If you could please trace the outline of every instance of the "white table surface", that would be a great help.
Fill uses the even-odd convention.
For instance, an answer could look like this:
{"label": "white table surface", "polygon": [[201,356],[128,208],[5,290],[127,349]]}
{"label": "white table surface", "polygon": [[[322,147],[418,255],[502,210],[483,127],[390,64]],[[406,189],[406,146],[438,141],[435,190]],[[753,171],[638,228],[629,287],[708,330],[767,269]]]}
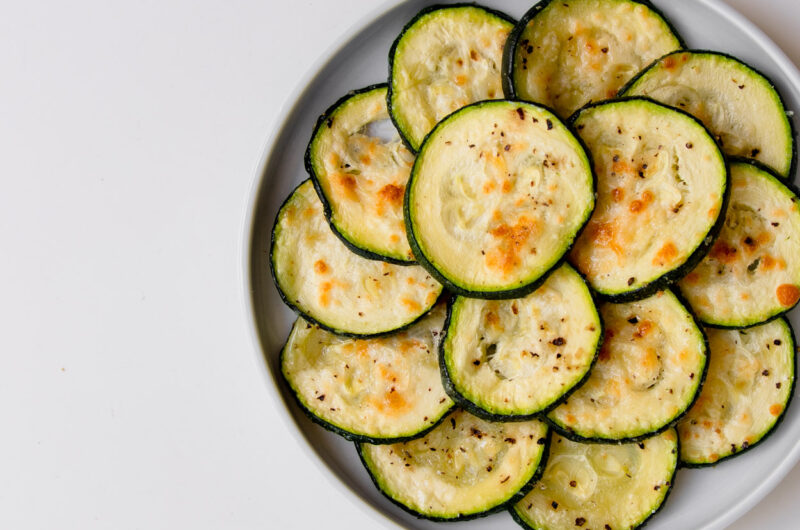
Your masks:
{"label": "white table surface", "polygon": [[[0,353],[0,529],[159,529],[374,528],[380,525],[360,509],[357,501],[325,480],[284,424],[248,335],[240,290],[240,239],[243,214],[257,162],[282,106],[311,64],[376,0],[264,0],[4,1],[0,14]],[[728,0],[765,31],[800,65],[800,16],[794,0]],[[778,488],[731,528],[794,528],[799,514],[800,468],[795,468]]]}

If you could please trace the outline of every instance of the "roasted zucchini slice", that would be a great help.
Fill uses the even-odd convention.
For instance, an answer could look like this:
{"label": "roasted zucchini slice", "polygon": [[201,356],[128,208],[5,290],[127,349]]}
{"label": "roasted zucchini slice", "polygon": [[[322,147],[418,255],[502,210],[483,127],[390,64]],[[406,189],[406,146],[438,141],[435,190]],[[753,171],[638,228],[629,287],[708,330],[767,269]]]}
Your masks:
{"label": "roasted zucchini slice", "polygon": [[406,148],[389,120],[386,104],[387,85],[376,85],[348,94],[320,116],[307,150],[305,160],[306,166],[323,204],[326,217],[335,233],[354,251],[366,257],[401,264],[413,262],[413,256],[406,237],[402,209],[403,198],[414,157]]}
{"label": "roasted zucchini slice", "polygon": [[604,303],[599,308],[605,328],[605,338],[596,363],[586,383],[576,390],[567,400],[548,414],[548,419],[561,434],[579,441],[615,442],[634,441],[650,436],[672,425],[691,407],[699,392],[707,367],[707,344],[704,334],[689,311],[672,292],[667,290],[640,301],[623,304]]}
{"label": "roasted zucchini slice", "polygon": [[425,317],[405,331],[381,338],[355,339],[338,336],[298,318],[281,355],[282,374],[292,389],[301,407],[314,421],[348,439],[376,443],[389,443],[420,436],[437,424],[453,404],[443,389],[438,369],[437,352],[445,317],[445,303],[440,303]]}
{"label": "roasted zucchini slice", "polygon": [[686,51],[673,53],[662,58],[640,74],[623,91],[624,95],[643,95],[689,112],[701,120],[715,136],[727,155],[753,158],[773,168],[780,176],[787,177],[793,175],[796,161],[795,137],[783,101],[771,81],[762,74],[737,59],[720,53],[703,51]]}
{"label": "roasted zucchini slice", "polygon": [[573,268],[565,264],[547,278],[544,284],[525,298],[497,301],[457,297],[451,305],[440,357],[443,379],[447,391],[460,406],[485,419],[504,421],[528,418],[559,401],[588,376],[602,335],[601,322],[590,292],[585,282]]}
{"label": "roasted zucchini slice", "polygon": [[589,217],[594,206],[594,181],[589,159],[581,144],[558,118],[546,109],[529,103],[508,101],[489,101],[471,105],[454,113],[438,124],[426,139],[415,161],[405,199],[405,217],[409,239],[416,259],[451,291],[465,296],[485,298],[508,298],[522,296],[534,290],[558,264]]}
{"label": "roasted zucchini slice", "polygon": [[412,149],[418,150],[425,136],[441,119],[460,108],[477,101],[502,98],[501,66],[504,44],[516,21],[502,13],[472,4],[443,5],[425,8],[408,23],[393,44],[389,54],[390,81],[389,110],[397,129]]}
{"label": "roasted zucchini slice", "polygon": [[677,426],[681,442],[681,462],[688,466],[710,465],[739,454],[753,447],[770,434],[783,417],[792,395],[795,383],[795,341],[791,327],[785,319],[780,318],[769,323],[743,330],[707,329],[710,353],[710,365],[707,377],[698,400]]}
{"label": "roasted zucchini slice", "polygon": [[458,409],[422,438],[402,443],[387,445],[359,444],[357,448],[362,461],[374,482],[381,492],[402,508],[419,517],[436,520],[448,521],[468,519],[482,516],[501,510],[527,493],[544,468],[549,442],[549,432],[545,424],[537,420],[508,423],[487,422]]}
{"label": "roasted zucchini slice", "polygon": [[740,160],[731,164],[731,196],[721,233],[708,254],[695,269],[679,282],[680,289],[702,322],[717,327],[744,327],[764,322],[791,309],[800,299],[800,213],[797,195],[765,167]]}
{"label": "roasted zucchini slice", "polygon": [[419,266],[401,266],[364,258],[350,251],[331,230],[325,218],[322,205],[310,180],[306,180],[295,189],[278,212],[272,233],[271,264],[273,277],[284,302],[308,320],[332,332],[347,335],[369,336],[396,331],[411,324],[426,313],[436,302],[443,287]]}
{"label": "roasted zucchini slice", "polygon": [[566,117],[585,104],[615,97],[620,88],[644,67],[665,54],[682,48],[681,40],[666,20],[647,2],[627,0],[543,0],[528,11],[515,27],[506,44],[503,63],[503,86],[507,97],[532,101],[550,106],[562,117]]}
{"label": "roasted zucchini slice", "polygon": [[678,461],[678,438],[673,428],[663,433],[638,443],[615,445],[583,444],[574,442],[554,434],[551,444],[550,455],[544,474],[533,490],[515,505],[511,511],[512,516],[522,527],[539,530],[556,530],[579,527],[593,530],[630,529],[641,527],[662,507],[672,487]]}
{"label": "roasted zucchini slice", "polygon": [[669,285],[692,269],[703,257],[722,225],[724,206],[728,196],[728,173],[725,159],[711,136],[699,121],[685,113],[645,99],[636,98],[606,102],[584,108],[573,118],[574,126],[592,154],[598,181],[598,203],[591,220],[572,250],[571,259],[595,290],[613,301],[628,301],[643,298]]}

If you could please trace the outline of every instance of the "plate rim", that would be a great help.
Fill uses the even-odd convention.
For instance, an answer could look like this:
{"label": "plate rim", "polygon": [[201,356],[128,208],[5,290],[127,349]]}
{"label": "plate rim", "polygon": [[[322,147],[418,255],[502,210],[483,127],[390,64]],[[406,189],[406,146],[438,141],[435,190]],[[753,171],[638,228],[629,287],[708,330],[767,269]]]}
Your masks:
{"label": "plate rim", "polygon": [[[264,143],[244,199],[246,206],[241,213],[238,247],[240,265],[237,269],[241,310],[245,319],[254,361],[258,364],[281,419],[302,451],[332,486],[347,488],[345,496],[352,506],[387,528],[403,528],[396,521],[365,499],[350,485],[341,479],[333,468],[312,448],[278,389],[279,377],[272,370],[266,358],[267,353],[261,342],[257,327],[252,285],[252,257],[254,250],[253,240],[256,212],[261,189],[270,181],[264,178],[268,162],[275,155],[275,141],[291,125],[287,120],[311,82],[340,51],[384,14],[411,0],[384,0],[361,16],[334,40],[326,52],[318,56],[298,79],[281,104],[273,126]],[[795,88],[800,92],[800,71],[781,48],[758,26],[722,0],[696,0],[750,35],[761,46]],[[738,503],[700,528],[704,530],[722,529],[739,519],[760,502],[778,485],[800,460],[800,439],[777,466]],[[790,181],[796,180],[796,175],[790,175]]]}

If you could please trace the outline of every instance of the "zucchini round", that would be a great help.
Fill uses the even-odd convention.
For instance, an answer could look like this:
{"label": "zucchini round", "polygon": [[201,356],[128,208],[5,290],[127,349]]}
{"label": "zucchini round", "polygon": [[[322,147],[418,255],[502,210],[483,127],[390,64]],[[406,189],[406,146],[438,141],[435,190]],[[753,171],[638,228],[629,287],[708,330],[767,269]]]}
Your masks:
{"label": "zucchini round", "polygon": [[744,330],[707,329],[710,352],[710,365],[707,377],[698,400],[677,426],[681,442],[681,460],[683,464],[694,467],[713,464],[751,449],[770,434],[783,417],[791,398],[795,383],[795,341],[791,327],[785,319],[780,318],[769,323]]}
{"label": "zucchini round", "polygon": [[445,317],[445,305],[441,302],[425,317],[405,331],[385,337],[368,339],[355,339],[338,336],[298,318],[281,353],[282,374],[293,391],[302,409],[317,423],[348,439],[373,443],[390,443],[418,437],[435,426],[453,405],[444,390],[439,376],[437,352]]}
{"label": "zucchini round", "polygon": [[723,223],[723,213],[728,194],[728,173],[726,161],[711,136],[699,121],[687,114],[646,99],[634,98],[606,102],[585,107],[572,118],[575,128],[590,150],[598,177],[598,203],[591,220],[572,250],[571,259],[593,288],[609,299],[618,302],[640,299],[665,288],[692,269],[704,256]]}
{"label": "zucchini round", "polygon": [[323,207],[309,179],[296,188],[279,210],[273,227],[270,263],[273,277],[284,302],[308,320],[331,332],[345,335],[370,336],[396,331],[411,324],[426,313],[437,301],[443,287],[422,268],[415,266],[400,266],[364,258],[350,251],[331,230],[323,214]]}
{"label": "zucchini round", "polygon": [[[324,207],[325,214],[333,230],[351,250],[365,257],[403,264],[413,262],[413,255],[407,241],[402,209],[403,195],[414,159],[390,124],[386,103],[387,88],[385,84],[372,86],[346,95],[320,116],[306,152],[305,164]],[[388,125],[392,130],[388,131],[382,125]]]}
{"label": "zucchini round", "polygon": [[640,301],[623,304],[604,303],[599,308],[605,328],[605,338],[596,363],[586,383],[575,391],[566,401],[551,411],[546,418],[564,436],[580,441],[615,442],[634,441],[651,436],[675,423],[691,407],[699,392],[707,367],[707,345],[705,336],[690,312],[670,290]]}
{"label": "zucchini round", "polygon": [[704,51],[682,51],[665,56],[641,73],[621,92],[625,95],[637,95],[648,96],[669,105],[683,109],[700,119],[714,135],[727,155],[753,158],[771,167],[784,178],[793,175],[797,157],[793,128],[780,95],[767,77],[735,58],[721,53]]}
{"label": "zucchini round", "polygon": [[722,231],[711,250],[695,269],[679,282],[680,289],[702,322],[715,327],[744,327],[759,324],[786,312],[796,305],[800,297],[800,214],[797,195],[765,167],[747,161],[739,160],[731,164],[731,196]]}
{"label": "zucchini round", "polygon": [[585,282],[573,268],[565,264],[548,277],[543,285],[524,298],[510,300],[494,301],[457,297],[450,307],[440,358],[443,379],[447,392],[460,406],[485,419],[499,421],[526,419],[558,402],[587,377],[595,359],[602,332],[602,325],[590,292]]}
{"label": "zucchini round", "polygon": [[511,514],[518,523],[525,528],[540,530],[554,530],[579,527],[589,529],[633,529],[643,526],[663,505],[672,488],[678,461],[678,438],[673,428],[659,435],[635,444],[611,445],[582,444],[553,434],[547,467],[536,487],[513,507]]}
{"label": "zucchini round", "polygon": [[536,420],[508,423],[488,423],[457,408],[434,429],[422,438],[392,445],[358,444],[357,448],[362,461],[375,484],[382,493],[405,510],[421,518],[445,521],[471,519],[501,510],[508,504],[515,502],[526,493],[540,474],[546,460],[549,441],[549,432],[545,424]]}
{"label": "zucchini round", "polygon": [[456,294],[484,298],[507,298],[523,296],[535,289],[558,264],[591,214],[594,204],[594,181],[589,159],[581,144],[558,118],[548,110],[529,103],[509,101],[489,101],[474,104],[457,111],[438,124],[426,139],[414,163],[404,203],[408,237],[415,257],[431,274]]}
{"label": "zucchini round", "polygon": [[446,5],[437,5],[422,10],[404,28],[393,44],[389,54],[390,86],[388,101],[391,116],[397,128],[409,147],[416,151],[429,131],[443,118],[458,109],[476,101],[502,98],[501,65],[504,44],[516,21],[503,13],[473,4]]}
{"label": "zucchini round", "polygon": [[620,88],[644,67],[665,54],[683,47],[680,39],[666,20],[649,2],[626,0],[543,0],[528,11],[515,27],[506,44],[503,63],[503,86],[507,97],[533,101],[553,107],[560,116],[566,117],[585,104],[614,97]]}

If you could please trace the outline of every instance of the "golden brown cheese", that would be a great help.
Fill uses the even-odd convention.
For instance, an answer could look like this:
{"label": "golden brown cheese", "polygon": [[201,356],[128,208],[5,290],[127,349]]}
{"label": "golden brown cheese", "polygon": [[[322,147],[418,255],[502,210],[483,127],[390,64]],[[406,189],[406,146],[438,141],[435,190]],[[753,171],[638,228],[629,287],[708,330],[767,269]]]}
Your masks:
{"label": "golden brown cheese", "polygon": [[586,229],[577,241],[571,253],[572,261],[596,290],[609,295],[633,292],[668,274],[676,274],[684,263],[701,247],[720,216],[726,190],[727,170],[721,154],[713,140],[699,123],[685,115],[647,101],[631,100],[600,105],[582,110],[575,122],[576,129],[592,154],[597,176],[597,206]]}
{"label": "golden brown cheese", "polygon": [[[331,221],[347,240],[359,248],[398,260],[413,261],[413,256],[406,237],[402,210],[405,187],[415,158],[388,122],[389,116],[386,106],[387,87],[383,86],[353,95],[340,104],[320,122],[310,146],[309,159],[315,176],[331,210]],[[381,124],[384,128],[391,127],[391,134],[380,135],[378,128]]]}
{"label": "golden brown cheese", "polygon": [[719,237],[709,253],[698,266],[679,283],[680,289],[702,321],[711,324],[727,326],[742,326],[756,324],[793,307],[800,298],[800,216],[796,196],[777,179],[753,165],[735,162],[731,167],[731,197],[724,224]]}
{"label": "golden brown cheese", "polygon": [[564,253],[593,206],[592,177],[585,152],[569,131],[549,112],[533,105],[510,102],[488,102],[459,111],[440,125],[419,154],[412,178],[409,203],[413,233],[425,257],[447,278],[459,287],[468,290],[503,290],[528,284],[549,270]]}

